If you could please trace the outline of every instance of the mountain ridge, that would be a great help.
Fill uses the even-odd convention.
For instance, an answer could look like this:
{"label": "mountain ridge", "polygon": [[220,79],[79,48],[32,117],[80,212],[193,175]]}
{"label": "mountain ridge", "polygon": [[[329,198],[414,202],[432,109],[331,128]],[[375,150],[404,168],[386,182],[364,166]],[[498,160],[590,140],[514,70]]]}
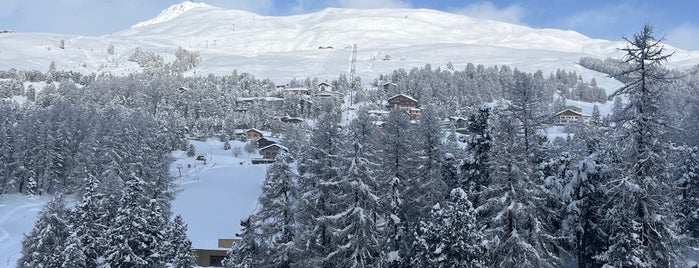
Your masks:
{"label": "mountain ridge", "polygon": [[[356,69],[359,76],[366,82],[395,69],[419,67],[429,64],[438,67],[450,63],[457,68],[463,68],[468,63],[488,65],[506,65],[526,71],[541,70],[548,74],[559,69],[576,71],[586,79],[595,78],[600,86],[615,87],[619,84],[604,75],[581,67],[577,63],[580,57],[589,56],[600,58],[618,57],[622,42],[589,38],[575,31],[552,29],[538,29],[507,23],[468,17],[463,15],[428,9],[362,9],[328,8],[312,13],[287,16],[265,16],[245,11],[224,9],[201,3],[184,2],[167,8],[152,19],[137,23],[131,27],[105,36],[91,37],[59,34],[20,33],[0,34],[0,69],[33,69],[45,71],[52,61],[58,70],[120,74],[141,71],[138,65],[127,60],[137,47],[162,55],[166,62],[174,59],[174,53],[178,47],[199,52],[204,62],[184,75],[228,74],[236,70],[282,82],[295,78],[314,77],[321,79],[334,79],[341,73],[349,73],[353,44],[358,46]],[[677,50],[668,46],[670,50],[678,51],[669,62],[672,68],[684,68],[699,64],[699,51]],[[65,40],[64,49],[58,47],[60,40]],[[114,53],[109,52],[109,47],[114,47]]]}

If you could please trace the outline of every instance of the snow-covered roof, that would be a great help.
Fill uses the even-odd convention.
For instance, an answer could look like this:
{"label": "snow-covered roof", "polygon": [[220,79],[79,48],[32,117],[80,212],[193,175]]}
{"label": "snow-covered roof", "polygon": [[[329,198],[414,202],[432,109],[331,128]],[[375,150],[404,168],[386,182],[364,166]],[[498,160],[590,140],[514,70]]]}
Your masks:
{"label": "snow-covered roof", "polygon": [[570,109],[566,109],[562,111],[555,114],[555,116],[561,115],[562,114],[566,112],[570,112],[582,117],[590,117],[590,115],[584,114],[580,112]]}
{"label": "snow-covered roof", "polygon": [[268,149],[272,147],[278,147],[283,150],[288,151],[290,150],[286,147],[278,144],[272,144],[270,145],[269,145],[259,149],[260,151]]}
{"label": "snow-covered roof", "polygon": [[371,110],[367,111],[369,114],[382,115],[389,114],[390,112],[391,111],[383,110]]}
{"label": "snow-covered roof", "polygon": [[317,85],[319,87],[324,86],[328,86],[332,87],[332,85],[326,82],[322,82]]}
{"label": "snow-covered roof", "polygon": [[236,101],[242,101],[246,102],[255,101],[281,101],[285,100],[283,98],[273,97],[241,97],[236,99],[238,100]]}
{"label": "snow-covered roof", "polygon": [[418,101],[415,99],[407,95],[403,94],[399,94],[395,95],[387,99],[390,100],[396,98],[400,96],[402,96],[408,99],[417,103]]}
{"label": "snow-covered roof", "polygon": [[449,119],[454,121],[463,120],[467,120],[467,119],[462,117],[456,116],[450,116]]}
{"label": "snow-covered roof", "polygon": [[296,87],[292,88],[287,88],[283,90],[290,91],[310,91],[306,88],[300,87]]}
{"label": "snow-covered roof", "polygon": [[263,137],[259,139],[264,139],[272,142],[279,143],[281,142],[281,139],[280,138],[272,137],[266,136],[268,137]]}
{"label": "snow-covered roof", "polygon": [[271,136],[271,132],[267,131],[265,131],[259,130],[255,128],[250,128],[252,129],[247,129],[246,132],[253,131],[255,131],[261,134],[262,134],[263,137],[267,137]]}

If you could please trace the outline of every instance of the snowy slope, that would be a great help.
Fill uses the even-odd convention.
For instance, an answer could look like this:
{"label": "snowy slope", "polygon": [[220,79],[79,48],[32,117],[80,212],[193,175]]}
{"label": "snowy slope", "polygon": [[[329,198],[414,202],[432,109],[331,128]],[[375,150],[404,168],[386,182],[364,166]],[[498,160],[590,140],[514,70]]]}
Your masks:
{"label": "snowy slope", "polygon": [[[171,174],[176,177],[179,190],[177,197],[172,203],[174,214],[180,214],[188,225],[188,237],[192,240],[194,248],[217,248],[217,238],[233,238],[240,229],[240,219],[248,215],[255,209],[257,198],[260,194],[266,171],[268,165],[251,165],[250,159],[260,155],[243,153],[238,157],[233,156],[231,150],[223,150],[223,143],[217,140],[210,140],[206,142],[191,141],[195,146],[197,153],[207,156],[207,165],[186,156],[184,151],[173,152],[174,161],[170,168]],[[41,209],[53,196],[29,196],[13,194],[11,195],[0,195],[0,267],[14,267],[21,254],[23,234],[29,234]],[[243,142],[231,141],[232,147],[244,146]]]}
{"label": "snowy slope", "polygon": [[[399,68],[421,67],[428,63],[436,67],[451,62],[459,69],[469,62],[487,65],[512,65],[526,71],[542,70],[549,73],[561,68],[579,71],[585,79],[596,78],[602,87],[616,88],[619,84],[596,72],[584,71],[576,63],[581,56],[593,56],[603,58],[616,55],[622,43],[588,38],[576,32],[551,29],[535,29],[507,23],[473,18],[439,11],[422,9],[347,9],[329,8],[314,13],[291,16],[265,16],[243,11],[229,10],[189,1],[165,9],[159,16],[110,35],[98,37],[85,37],[59,34],[29,33],[0,34],[0,69],[16,68],[46,70],[51,61],[55,61],[58,69],[86,72],[110,72],[118,74],[136,71],[140,68],[127,60],[136,47],[159,53],[171,60],[176,47],[199,51],[204,62],[186,75],[227,74],[235,69],[251,73],[261,78],[268,77],[281,83],[296,77],[318,76],[321,80],[336,78],[339,72],[349,72],[352,44],[358,44],[357,71],[366,83],[381,74]],[[684,68],[699,63],[699,51],[677,51],[670,64],[674,67]],[[113,56],[106,52],[109,44],[114,45],[116,52]],[[59,40],[66,40],[65,49],[56,48]],[[320,46],[333,46],[334,49],[319,50]],[[390,54],[392,61],[381,60]]]}
{"label": "snowy slope", "polygon": [[[223,143],[217,140],[210,140],[206,142],[192,141],[198,153],[206,156],[207,160],[206,165],[190,157],[186,157],[185,152],[181,151],[173,153],[177,160],[171,165],[171,172],[176,178],[181,190],[172,204],[174,214],[180,214],[188,225],[188,236],[192,241],[194,248],[207,249],[217,248],[217,242],[219,238],[235,238],[235,234],[240,231],[240,219],[250,214],[254,209],[265,177],[267,165],[252,165],[249,159],[261,156],[248,154],[244,152],[238,157],[233,156],[231,150],[223,150]],[[245,143],[237,141],[231,141],[232,148],[238,146],[243,147]],[[180,177],[180,169],[183,175]]]}

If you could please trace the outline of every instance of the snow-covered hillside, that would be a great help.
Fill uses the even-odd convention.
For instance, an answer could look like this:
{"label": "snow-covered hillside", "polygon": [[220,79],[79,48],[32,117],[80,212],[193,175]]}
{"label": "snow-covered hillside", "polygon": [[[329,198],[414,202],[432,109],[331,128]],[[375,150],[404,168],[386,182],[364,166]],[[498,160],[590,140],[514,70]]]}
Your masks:
{"label": "snow-covered hillside", "polygon": [[[244,11],[228,10],[201,3],[185,2],[165,9],[159,16],[110,35],[93,37],[40,33],[18,33],[0,34],[0,70],[10,68],[47,70],[51,61],[55,61],[57,69],[91,72],[129,73],[140,69],[136,64],[127,60],[137,47],[158,53],[171,60],[177,47],[200,51],[204,63],[190,71],[186,75],[225,74],[236,69],[281,82],[297,77],[315,76],[324,79],[336,78],[339,72],[349,72],[352,45],[357,44],[358,50],[356,70],[366,84],[378,75],[399,68],[419,67],[429,63],[436,67],[451,62],[459,69],[469,62],[487,65],[511,65],[525,71],[543,70],[546,74],[560,69],[577,70],[585,79],[596,78],[601,87],[613,88],[619,85],[601,74],[585,70],[576,63],[581,56],[593,56],[603,58],[616,55],[620,42],[592,39],[575,32],[551,29],[535,29],[507,23],[473,18],[434,10],[416,9],[345,9],[329,8],[314,13],[291,16],[264,16]],[[681,68],[699,64],[699,51],[677,51],[669,65]],[[114,45],[115,54],[108,54],[108,45]],[[58,48],[59,40],[65,40],[65,49]],[[330,46],[334,49],[318,49]],[[388,55],[392,60],[383,60]]]}
{"label": "snow-covered hillside", "polygon": [[[267,165],[251,165],[250,158],[260,156],[243,152],[236,158],[229,150],[223,150],[223,143],[217,140],[210,140],[206,142],[192,141],[198,153],[206,156],[207,160],[206,164],[186,156],[184,151],[173,152],[174,161],[170,168],[171,175],[177,177],[179,193],[172,203],[173,213],[181,215],[188,225],[188,236],[192,242],[194,248],[217,248],[217,238],[233,238],[240,229],[240,219],[248,215],[255,209],[257,198],[261,192]],[[21,256],[22,240],[32,229],[41,209],[53,196],[30,196],[14,194],[12,195],[0,195],[0,267],[15,267],[16,262]],[[245,143],[231,140],[232,147],[243,147]]]}

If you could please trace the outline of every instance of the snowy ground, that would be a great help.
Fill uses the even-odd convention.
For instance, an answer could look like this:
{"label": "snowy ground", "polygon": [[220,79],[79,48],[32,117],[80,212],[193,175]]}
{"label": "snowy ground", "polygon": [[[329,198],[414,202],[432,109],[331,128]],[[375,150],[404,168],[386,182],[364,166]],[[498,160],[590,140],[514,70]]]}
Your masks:
{"label": "snowy ground", "polygon": [[32,229],[38,213],[41,209],[51,198],[47,196],[34,196],[30,197],[23,195],[11,194],[13,195],[4,195],[0,196],[0,267],[14,267],[17,260],[21,255],[21,243],[23,238],[23,234],[29,233]]}
{"label": "snowy ground", "polygon": [[[240,219],[250,214],[254,208],[264,180],[267,165],[252,165],[250,159],[260,156],[256,154],[248,154],[244,152],[238,157],[234,157],[231,150],[223,150],[223,143],[217,140],[208,140],[207,142],[191,141],[195,146],[197,153],[205,155],[207,159],[206,164],[187,157],[183,150],[172,154],[177,159],[171,166],[171,173],[179,178],[178,166],[182,171],[182,177],[176,180],[182,189],[173,203],[173,210],[175,214],[180,214],[188,225],[188,236],[192,240],[194,248],[217,248],[217,238],[235,238],[235,233],[240,230]],[[232,141],[230,146],[243,148],[245,143],[237,141]],[[191,168],[186,167],[191,164]]]}
{"label": "snowy ground", "polygon": [[[210,140],[206,142],[192,141],[198,153],[206,156],[207,160],[206,165],[189,157],[182,151],[175,152],[171,155],[177,159],[171,166],[171,173],[179,179],[175,181],[179,184],[180,192],[172,203],[175,214],[180,214],[188,224],[188,236],[192,240],[194,248],[217,248],[217,238],[234,238],[235,233],[240,230],[239,222],[242,217],[249,215],[254,208],[264,180],[267,165],[252,165],[250,159],[260,156],[255,154],[248,154],[243,151],[239,157],[234,157],[231,150],[223,150],[223,143],[217,140]],[[49,196],[39,196],[31,197],[13,194],[0,196],[0,267],[14,267],[17,260],[21,255],[21,244],[24,234],[30,233],[40,209],[53,197]],[[243,147],[245,143],[232,140],[231,147]],[[182,171],[182,176],[179,175],[178,166]]]}

